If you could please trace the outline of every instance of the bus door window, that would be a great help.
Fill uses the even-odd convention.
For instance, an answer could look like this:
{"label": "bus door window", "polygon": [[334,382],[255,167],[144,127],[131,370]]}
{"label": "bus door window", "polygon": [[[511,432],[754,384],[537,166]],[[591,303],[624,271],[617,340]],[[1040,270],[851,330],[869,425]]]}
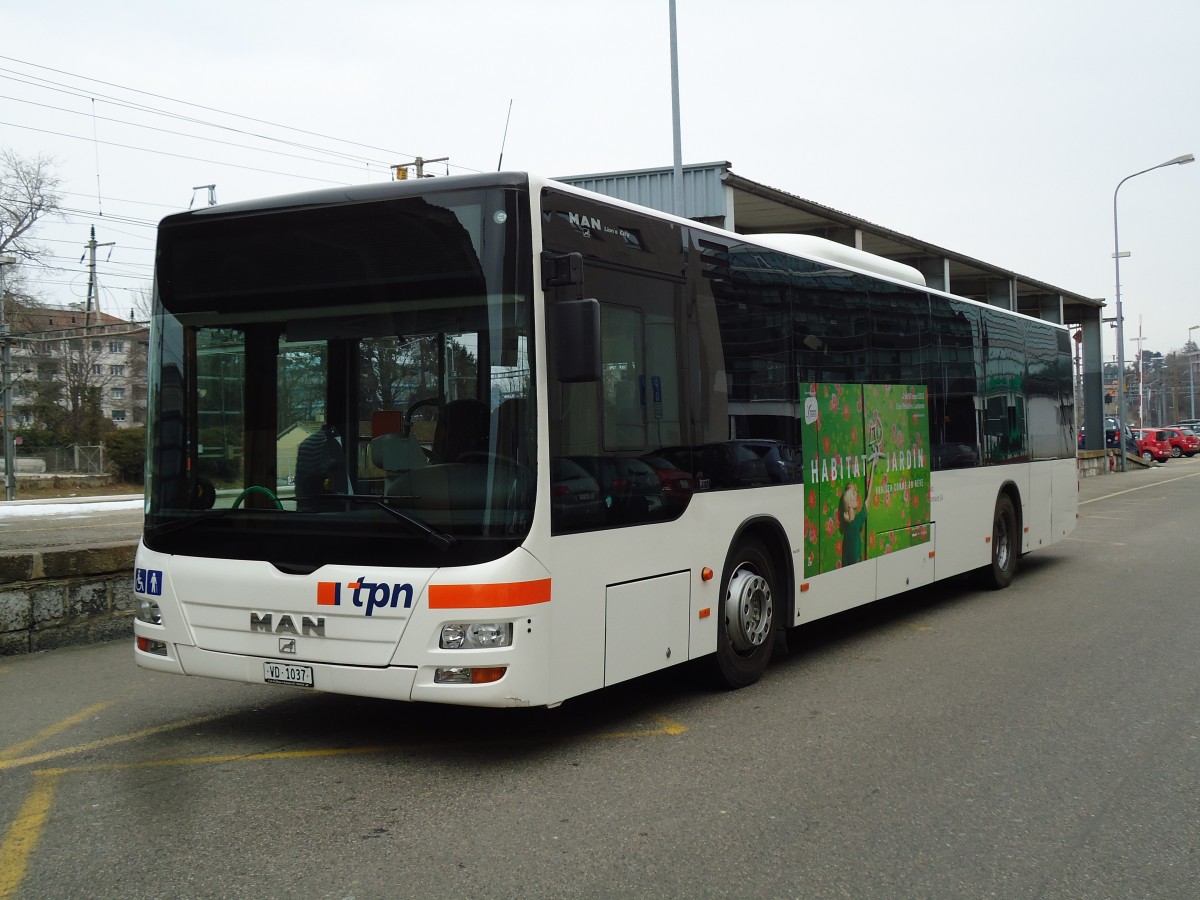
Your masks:
{"label": "bus door window", "polygon": [[647,458],[662,448],[682,443],[684,414],[675,307],[680,291],[671,281],[602,269],[589,269],[585,281],[588,293],[600,297],[601,382],[597,383],[554,383],[551,402],[552,528],[557,532],[658,520],[680,514],[687,501],[668,503],[664,497],[664,480]]}

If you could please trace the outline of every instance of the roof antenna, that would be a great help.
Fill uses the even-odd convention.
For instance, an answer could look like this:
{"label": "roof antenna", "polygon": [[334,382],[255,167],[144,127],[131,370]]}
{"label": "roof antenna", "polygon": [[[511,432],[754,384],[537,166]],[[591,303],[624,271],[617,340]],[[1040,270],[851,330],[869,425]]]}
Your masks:
{"label": "roof antenna", "polygon": [[501,171],[505,145],[507,137],[507,133],[511,116],[512,102],[513,104],[511,97],[506,118],[506,122],[500,152],[497,171]]}

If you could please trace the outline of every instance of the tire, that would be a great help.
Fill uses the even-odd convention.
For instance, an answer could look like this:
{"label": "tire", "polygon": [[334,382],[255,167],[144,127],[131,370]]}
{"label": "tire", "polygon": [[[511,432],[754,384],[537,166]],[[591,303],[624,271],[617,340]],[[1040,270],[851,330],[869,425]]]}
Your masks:
{"label": "tire", "polygon": [[994,512],[991,545],[991,563],[983,571],[985,583],[988,587],[998,590],[1006,588],[1011,584],[1016,575],[1019,556],[1018,534],[1016,513],[1011,498],[1003,493],[998,496]]}
{"label": "tire", "polygon": [[1172,446],[1171,457],[1178,458],[1183,454],[1180,448],[1176,446]]}
{"label": "tire", "polygon": [[758,538],[749,536],[741,539],[733,548],[727,558],[722,576],[722,587],[718,617],[717,652],[706,660],[708,680],[717,687],[737,689],[754,683],[760,678],[770,659],[779,623],[776,613],[776,569],[769,551]]}
{"label": "tire", "polygon": [[1154,457],[1152,453],[1148,450],[1142,453],[1141,455],[1144,461],[1148,464],[1154,463]]}

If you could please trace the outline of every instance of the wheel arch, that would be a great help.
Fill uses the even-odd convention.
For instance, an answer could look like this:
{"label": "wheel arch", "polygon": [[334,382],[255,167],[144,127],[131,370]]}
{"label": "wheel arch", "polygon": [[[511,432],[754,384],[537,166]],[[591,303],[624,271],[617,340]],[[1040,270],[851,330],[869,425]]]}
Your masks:
{"label": "wheel arch", "polygon": [[1014,511],[1017,543],[1016,547],[1017,551],[1023,553],[1024,538],[1023,513],[1023,505],[1020,490],[1017,484],[1010,480],[1006,480],[1001,486],[997,495],[997,501],[1001,495],[1007,495],[1012,503]]}

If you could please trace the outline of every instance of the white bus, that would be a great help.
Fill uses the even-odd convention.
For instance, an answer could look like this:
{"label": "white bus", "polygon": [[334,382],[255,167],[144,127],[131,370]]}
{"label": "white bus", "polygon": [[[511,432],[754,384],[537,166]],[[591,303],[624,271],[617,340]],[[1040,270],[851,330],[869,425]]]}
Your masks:
{"label": "white bus", "polygon": [[147,669],[375,697],[485,706],[557,705],[566,699],[676,664],[691,663],[727,687],[754,683],[788,628],[974,569],[999,588],[1013,579],[1019,555],[1062,539],[1075,527],[1077,495],[1069,338],[1062,327],[932,290],[912,268],[799,235],[736,235],[517,172],[381,183],[207,208],[167,217],[159,228],[151,349],[146,521],[136,563],[136,662]]}

